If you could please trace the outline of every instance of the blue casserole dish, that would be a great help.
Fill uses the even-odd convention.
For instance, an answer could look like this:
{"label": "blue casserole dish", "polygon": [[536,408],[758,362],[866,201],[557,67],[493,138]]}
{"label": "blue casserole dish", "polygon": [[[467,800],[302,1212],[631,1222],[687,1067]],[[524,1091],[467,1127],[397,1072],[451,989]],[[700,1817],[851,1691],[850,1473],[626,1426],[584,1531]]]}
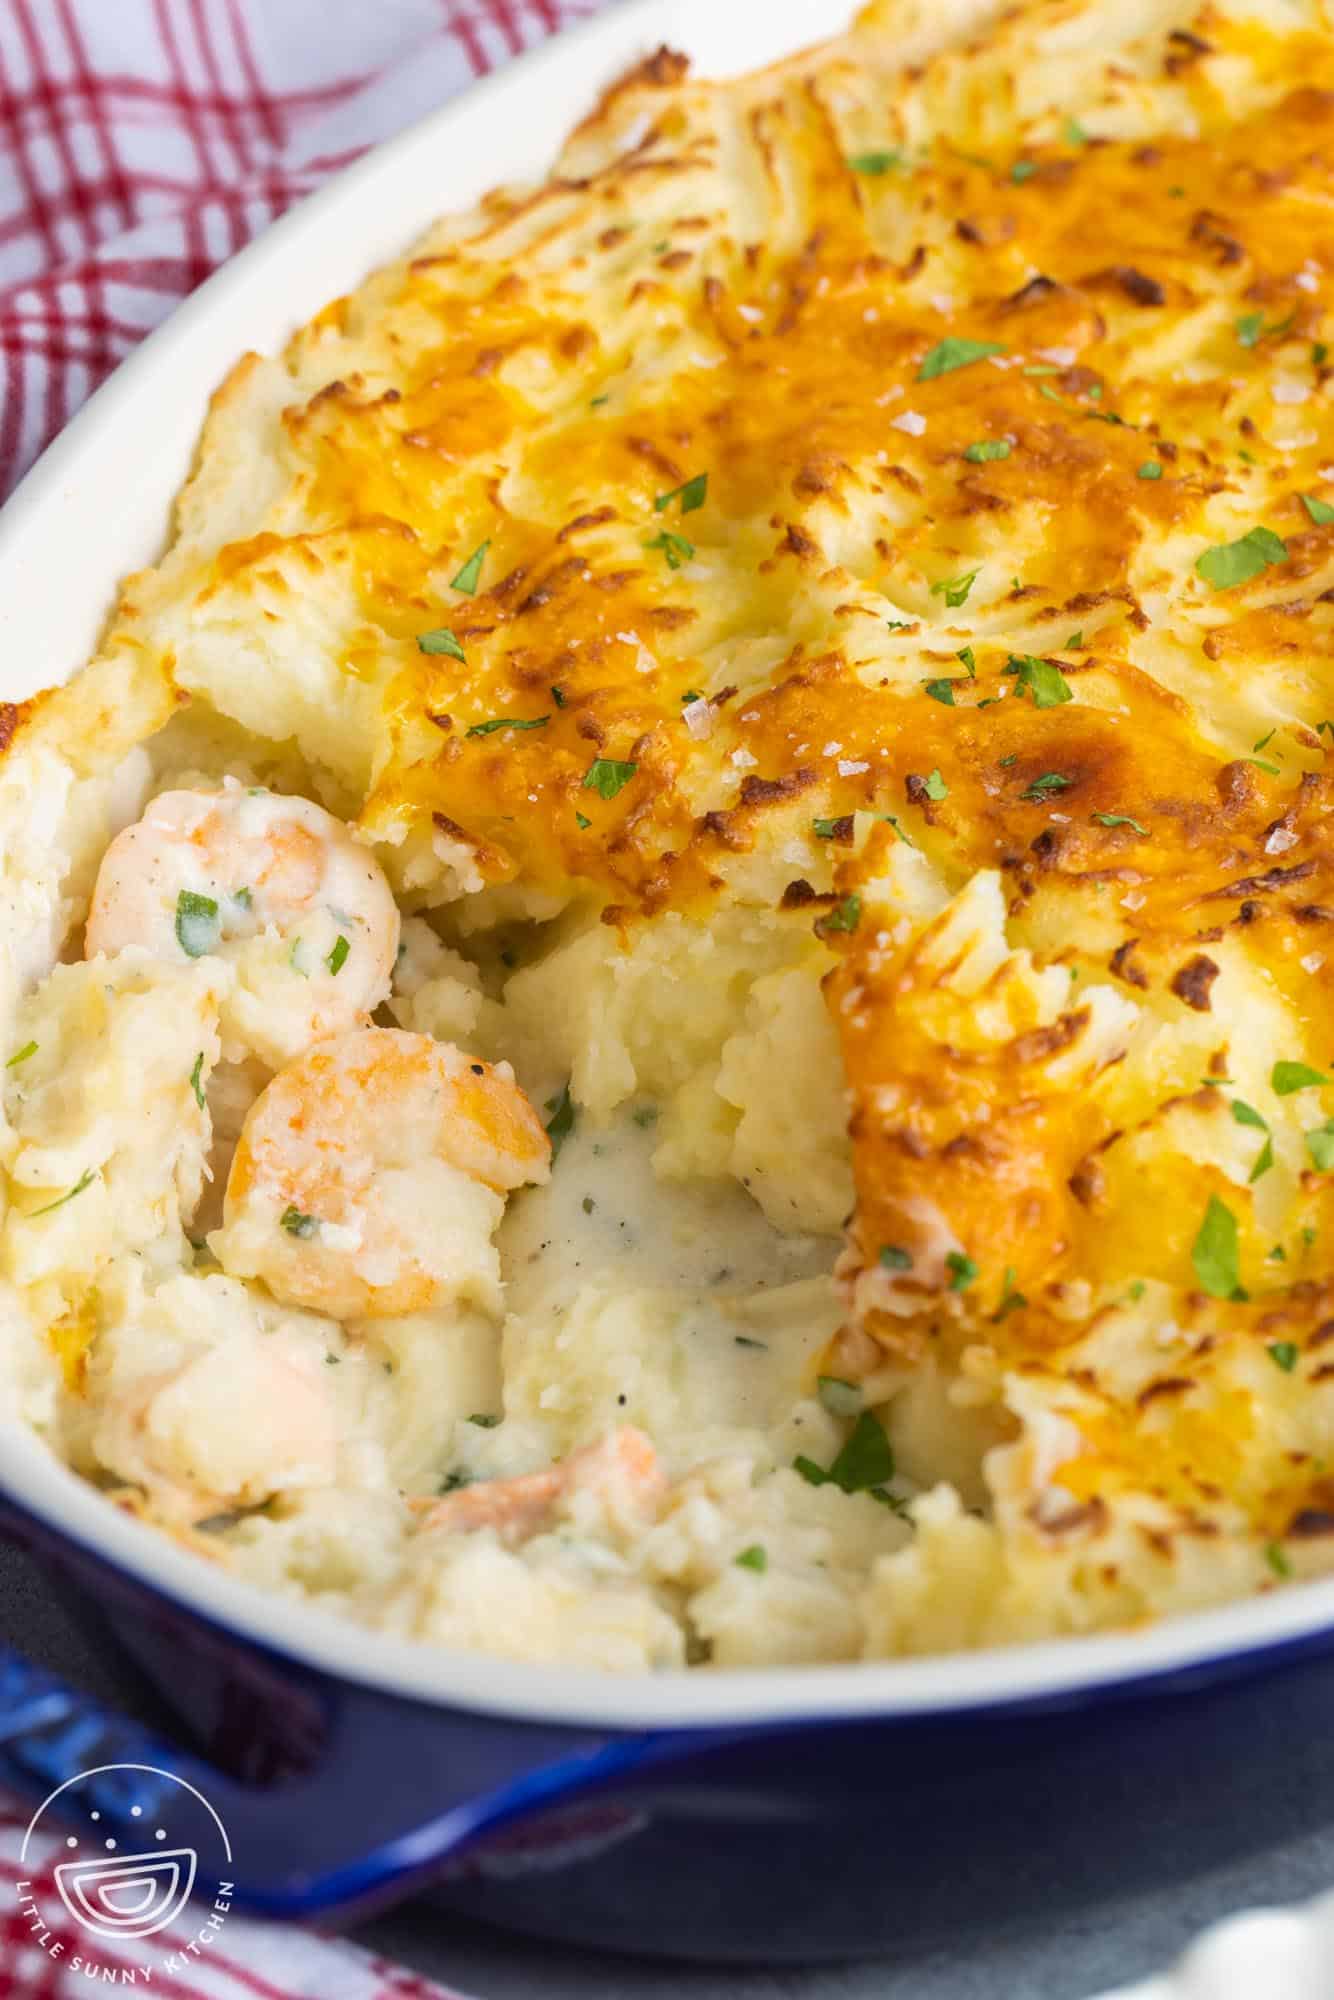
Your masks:
{"label": "blue casserole dish", "polygon": [[[0,1777],[34,1805],[78,1774],[105,1767],[86,1787],[113,1836],[129,1835],[175,1774],[199,1789],[227,1825],[233,1855],[196,1884],[206,1897],[226,1875],[238,1907],[291,1921],[338,1921],[429,1887],[453,1908],[546,1936],[683,1958],[804,1959],[945,1946],[967,1910],[971,1928],[1091,1897],[1114,1856],[1120,1886],[1170,1870],[1254,1781],[1241,1842],[1320,1809],[1318,1785],[1300,1800],[1259,1785],[1272,1728],[1318,1746],[1334,1633],[1334,1580],[1133,1633],[937,1660],[616,1680],[449,1653],[357,1629],[309,1607],[263,1597],[116,1510],[11,1422],[0,1455],[0,1528],[28,1546],[156,1686],[180,1725],[165,1738],[87,1698],[16,1655],[0,1658]],[[716,73],[753,67],[843,26],[852,0],[769,0],[765,8],[718,8],[713,0],[631,0],[448,107],[342,176],[214,278],[109,382],[18,491],[0,522],[0,695],[14,700],[65,677],[91,652],[116,579],[151,558],[213,387],[243,347],[273,344],[435,217],[499,180],[538,173],[599,88],[665,40]],[[176,1801],[175,1832],[207,1855],[207,1823]]]}

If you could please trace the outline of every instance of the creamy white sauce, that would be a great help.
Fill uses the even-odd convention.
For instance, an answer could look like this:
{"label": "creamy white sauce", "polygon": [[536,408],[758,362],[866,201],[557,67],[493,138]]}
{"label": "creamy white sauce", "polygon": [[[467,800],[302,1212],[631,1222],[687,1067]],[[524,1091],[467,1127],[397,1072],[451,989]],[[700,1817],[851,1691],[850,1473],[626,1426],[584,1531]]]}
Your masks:
{"label": "creamy white sauce", "polygon": [[557,1273],[563,1282],[555,1295],[558,1304],[589,1280],[614,1275],[618,1282],[692,1292],[748,1292],[780,1286],[831,1271],[838,1246],[831,1238],[778,1233],[745,1190],[728,1181],[682,1184],[657,1178],[651,1161],[659,1137],[650,1114],[641,1108],[639,1119],[630,1111],[603,1127],[581,1117],[559,1148],[549,1184],[513,1197],[498,1239],[510,1310],[522,1312],[540,1296],[549,1309]]}
{"label": "creamy white sauce", "polygon": [[[804,1448],[810,1425],[814,1366],[840,1320],[831,1274],[837,1247],[833,1239],[779,1234],[744,1189],[731,1182],[681,1184],[657,1179],[651,1166],[658,1132],[627,1111],[606,1127],[578,1123],[561,1148],[548,1186],[514,1196],[498,1239],[506,1285],[508,1409],[526,1404],[532,1417],[561,1424],[577,1414],[580,1442],[627,1421],[650,1433],[673,1474],[714,1452],[735,1449],[742,1431],[755,1443],[778,1426],[794,1429],[780,1455]],[[472,1470],[498,1468],[511,1443],[502,1429],[470,1443]],[[522,1363],[529,1352],[543,1380],[534,1381]],[[528,1378],[516,1399],[512,1371],[517,1367]],[[627,1317],[616,1322],[613,1296],[625,1300]]]}

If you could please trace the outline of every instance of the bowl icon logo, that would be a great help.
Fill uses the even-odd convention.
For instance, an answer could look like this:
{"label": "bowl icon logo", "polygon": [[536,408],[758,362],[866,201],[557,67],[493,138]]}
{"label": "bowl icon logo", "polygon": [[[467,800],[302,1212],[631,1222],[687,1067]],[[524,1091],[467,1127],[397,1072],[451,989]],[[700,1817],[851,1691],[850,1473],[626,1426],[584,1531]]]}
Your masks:
{"label": "bowl icon logo", "polygon": [[[107,1764],[74,1774],[47,1796],[29,1823],[20,1852],[19,1910],[34,1943],[72,1970],[129,1984],[177,1974],[214,1944],[231,1904],[232,1851],[225,1827],[209,1800],[186,1779],[153,1765]],[[206,1890],[205,1904],[190,1900]]]}
{"label": "bowl icon logo", "polygon": [[198,1857],[192,1847],[170,1850],[59,1863],[54,1871],[58,1892],[67,1910],[84,1927],[104,1937],[146,1938],[165,1928],[184,1908],[194,1883]]}

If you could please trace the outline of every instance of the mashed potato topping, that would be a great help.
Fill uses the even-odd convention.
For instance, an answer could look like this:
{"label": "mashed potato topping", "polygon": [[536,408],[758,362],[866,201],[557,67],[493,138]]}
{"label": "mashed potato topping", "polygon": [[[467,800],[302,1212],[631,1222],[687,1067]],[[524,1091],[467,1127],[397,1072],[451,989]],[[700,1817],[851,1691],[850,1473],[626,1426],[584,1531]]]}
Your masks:
{"label": "mashed potato topping", "polygon": [[1316,0],[1113,6],[1110,0],[873,0],[846,37],[749,79],[713,85],[665,50],[610,92],[541,187],[502,189],[318,315],[277,359],[247,355],[218,393],[163,562],[126,583],[98,658],[67,687],[0,714],[0,1020],[4,1020],[0,1347],[14,1406],[107,1494],[238,1574],[404,1635],[616,1670],[888,1657],[1123,1625],[1251,1592],[1334,1565],[1334,928],[1334,33]]}

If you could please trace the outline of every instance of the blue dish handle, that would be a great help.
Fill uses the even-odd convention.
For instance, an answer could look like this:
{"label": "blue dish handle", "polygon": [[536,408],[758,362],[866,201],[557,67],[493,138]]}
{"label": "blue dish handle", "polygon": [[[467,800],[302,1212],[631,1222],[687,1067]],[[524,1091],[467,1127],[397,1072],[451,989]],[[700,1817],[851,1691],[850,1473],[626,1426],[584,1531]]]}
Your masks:
{"label": "blue dish handle", "polygon": [[[99,1811],[98,1832],[141,1847],[153,1818],[169,1822],[171,1843],[196,1849],[199,1888],[207,1895],[230,1883],[230,1901],[254,1914],[305,1921],[383,1904],[411,1892],[481,1832],[572,1800],[652,1757],[667,1740],[659,1734],[620,1734],[503,1720],[404,1699],[315,1673],[301,1676],[300,1700],[319,1714],[318,1748],[306,1769],[270,1784],[242,1783],[8,1650],[0,1648],[0,1782],[41,1811],[41,1826],[63,1831],[74,1816],[49,1796],[78,1776],[65,1807]],[[672,1749],[685,1747],[682,1735],[673,1733]]]}

